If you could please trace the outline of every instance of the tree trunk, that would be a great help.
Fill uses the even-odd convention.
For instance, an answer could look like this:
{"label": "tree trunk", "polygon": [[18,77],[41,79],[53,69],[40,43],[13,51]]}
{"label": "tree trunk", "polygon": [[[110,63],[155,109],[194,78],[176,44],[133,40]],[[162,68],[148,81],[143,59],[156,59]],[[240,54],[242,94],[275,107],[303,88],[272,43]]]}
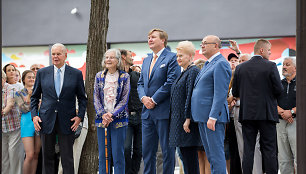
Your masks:
{"label": "tree trunk", "polygon": [[88,101],[87,109],[88,121],[88,132],[87,136],[82,152],[79,169],[79,174],[96,174],[98,170],[98,149],[97,136],[95,124],[95,112],[93,104],[93,87],[96,73],[102,70],[102,64],[101,66],[102,59],[107,47],[106,39],[108,28],[108,22],[109,0],[91,0],[91,8],[89,26],[89,31],[87,47],[86,69],[86,73],[85,88],[87,93]]}
{"label": "tree trunk", "polygon": [[306,68],[305,70],[306,62],[306,6],[306,2],[303,0],[297,0],[296,3],[297,12],[296,15],[297,16],[296,39],[297,43],[296,44],[297,55],[296,59],[297,71],[296,90],[297,88],[296,99],[297,114],[296,121],[297,127],[296,131],[297,141],[296,148],[297,146],[297,171],[294,173],[306,173],[306,149],[305,151],[306,135],[305,137],[306,129],[305,125],[306,123],[306,116],[305,118],[306,110],[306,105],[305,101],[306,93]]}

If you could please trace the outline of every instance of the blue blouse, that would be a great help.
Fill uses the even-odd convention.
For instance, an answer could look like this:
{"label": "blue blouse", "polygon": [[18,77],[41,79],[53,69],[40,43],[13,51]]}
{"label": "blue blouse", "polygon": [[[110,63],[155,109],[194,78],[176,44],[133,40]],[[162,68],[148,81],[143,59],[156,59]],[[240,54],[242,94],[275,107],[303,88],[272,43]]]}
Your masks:
{"label": "blue blouse", "polygon": [[[117,91],[116,102],[114,109],[111,113],[113,116],[113,120],[112,125],[116,128],[123,127],[128,125],[128,101],[130,89],[130,81],[129,74],[125,72],[120,70],[119,72],[118,85]],[[107,70],[105,70],[97,73],[95,78],[94,89],[93,97],[94,99],[94,105],[96,113],[95,124],[98,127],[103,127],[102,120],[102,115],[106,113],[107,113],[104,108],[104,91],[105,81]]]}

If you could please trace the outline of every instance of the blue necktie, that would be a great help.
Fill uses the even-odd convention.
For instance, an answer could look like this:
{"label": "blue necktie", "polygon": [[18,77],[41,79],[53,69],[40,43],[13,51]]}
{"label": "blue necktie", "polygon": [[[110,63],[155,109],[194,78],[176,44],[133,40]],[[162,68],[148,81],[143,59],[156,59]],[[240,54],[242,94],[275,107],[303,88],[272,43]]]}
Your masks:
{"label": "blue necktie", "polygon": [[60,93],[61,79],[60,77],[61,69],[58,69],[56,74],[55,83],[55,88],[57,96],[58,98]]}

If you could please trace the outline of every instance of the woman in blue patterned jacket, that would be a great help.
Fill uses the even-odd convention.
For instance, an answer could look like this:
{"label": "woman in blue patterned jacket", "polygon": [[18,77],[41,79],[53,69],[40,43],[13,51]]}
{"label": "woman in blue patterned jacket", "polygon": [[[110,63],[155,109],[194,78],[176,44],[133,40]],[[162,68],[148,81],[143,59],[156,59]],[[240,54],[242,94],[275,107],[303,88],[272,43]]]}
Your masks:
{"label": "woman in blue patterned jacket", "polygon": [[[96,112],[96,117],[95,121],[97,128],[99,155],[99,173],[102,174],[109,173],[110,166],[110,162],[108,157],[112,156],[115,174],[121,174],[125,172],[125,167],[124,144],[128,122],[128,102],[130,87],[130,81],[128,73],[121,70],[121,55],[119,50],[115,49],[108,49],[104,55],[102,62],[102,71],[98,72],[96,75],[94,86],[94,105]],[[105,151],[105,141],[107,143],[107,154]],[[105,135],[107,135],[107,139],[105,140]]]}

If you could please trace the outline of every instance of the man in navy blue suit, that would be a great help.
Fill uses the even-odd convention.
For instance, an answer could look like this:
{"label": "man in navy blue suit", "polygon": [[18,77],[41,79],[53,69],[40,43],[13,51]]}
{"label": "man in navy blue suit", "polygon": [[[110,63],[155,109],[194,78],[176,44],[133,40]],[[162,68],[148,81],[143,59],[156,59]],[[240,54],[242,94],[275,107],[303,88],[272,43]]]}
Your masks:
{"label": "man in navy blue suit", "polygon": [[170,92],[172,83],[178,76],[180,72],[180,68],[176,60],[176,54],[165,49],[167,42],[168,36],[166,32],[160,29],[152,29],[148,35],[148,44],[153,53],[144,59],[141,73],[138,85],[138,91],[139,97],[144,105],[142,112],[142,148],[144,163],[144,174],[156,174],[156,154],[159,141],[160,143],[163,155],[163,174],[174,174],[175,158],[175,149],[169,147],[169,126]]}
{"label": "man in navy blue suit", "polygon": [[[64,45],[57,43],[52,46],[51,51],[53,65],[38,70],[31,99],[31,113],[36,131],[40,131],[41,135],[43,162],[43,174],[54,174],[55,165],[54,160],[56,137],[57,134],[63,170],[64,173],[74,174],[73,150],[74,132],[83,118],[86,110],[87,98],[86,98],[82,72],[65,64],[65,61],[67,57],[67,51]],[[76,97],[78,101],[79,108],[78,113],[76,113]],[[40,98],[41,100],[41,104],[39,109]]]}
{"label": "man in navy blue suit", "polygon": [[191,106],[192,118],[198,123],[202,142],[206,153],[211,166],[211,170],[212,174],[226,174],[226,164],[224,150],[224,143],[225,125],[229,120],[229,115],[227,99],[227,94],[231,77],[231,67],[225,58],[220,54],[221,42],[217,36],[210,35],[203,38],[201,46],[203,55],[208,59],[204,66],[198,75],[195,81],[191,102]]}

